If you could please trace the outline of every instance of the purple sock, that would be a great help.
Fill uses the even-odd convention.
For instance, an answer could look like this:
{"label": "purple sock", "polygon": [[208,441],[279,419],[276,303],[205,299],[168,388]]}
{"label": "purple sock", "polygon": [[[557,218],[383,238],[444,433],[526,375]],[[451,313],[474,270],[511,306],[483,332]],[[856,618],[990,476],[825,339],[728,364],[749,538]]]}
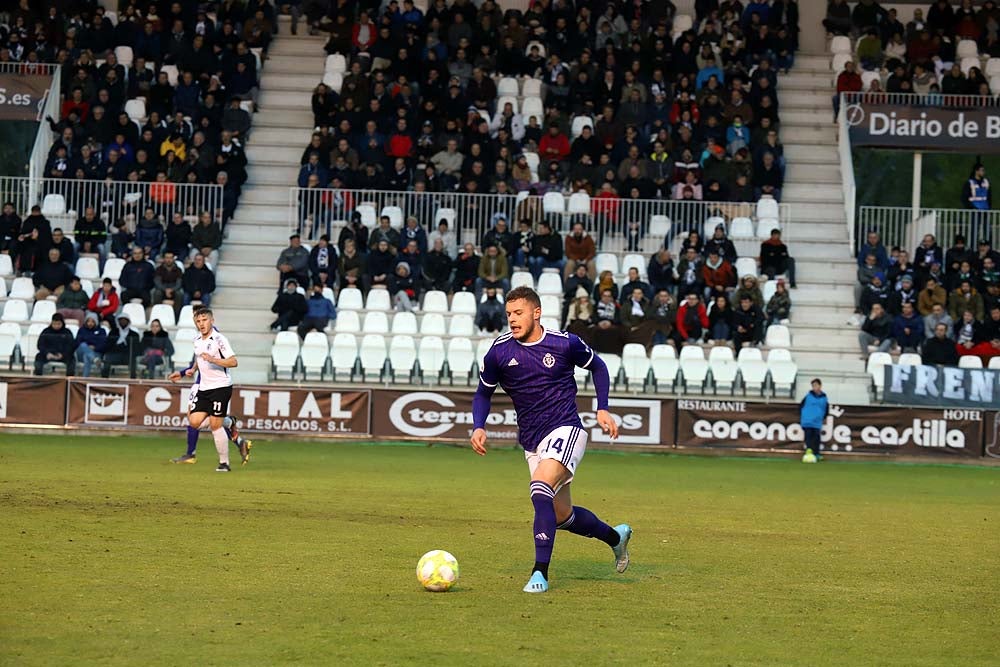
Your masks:
{"label": "purple sock", "polygon": [[195,456],[197,444],[199,437],[199,430],[191,426],[187,426],[187,456]]}
{"label": "purple sock", "polygon": [[556,492],[547,483],[540,481],[532,481],[530,487],[531,498],[535,513],[533,528],[535,547],[535,570],[539,570],[547,577],[547,566],[550,561],[556,533],[556,518],[553,500]]}
{"label": "purple sock", "polygon": [[573,512],[568,519],[558,526],[558,529],[565,530],[585,537],[601,539],[613,547],[618,545],[620,538],[619,534],[610,526],[602,521],[588,509],[574,505]]}

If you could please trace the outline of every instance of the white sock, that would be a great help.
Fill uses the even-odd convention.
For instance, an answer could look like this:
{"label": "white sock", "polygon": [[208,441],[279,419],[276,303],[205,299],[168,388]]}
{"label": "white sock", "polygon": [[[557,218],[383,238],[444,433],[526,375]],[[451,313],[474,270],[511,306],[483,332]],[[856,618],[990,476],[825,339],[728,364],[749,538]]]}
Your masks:
{"label": "white sock", "polygon": [[229,464],[229,441],[224,428],[218,428],[220,429],[213,430],[212,433],[217,451],[219,456],[220,463]]}

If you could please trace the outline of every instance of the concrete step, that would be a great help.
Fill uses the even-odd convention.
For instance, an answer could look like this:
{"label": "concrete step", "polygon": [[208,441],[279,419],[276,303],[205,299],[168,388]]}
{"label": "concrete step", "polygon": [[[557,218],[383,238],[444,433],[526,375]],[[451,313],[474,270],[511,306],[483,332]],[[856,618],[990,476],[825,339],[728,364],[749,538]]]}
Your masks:
{"label": "concrete step", "polygon": [[802,53],[798,53],[795,57],[795,62],[788,75],[794,74],[802,70],[824,68],[830,69],[831,55],[824,53],[812,53],[808,54]]}
{"label": "concrete step", "polygon": [[839,154],[836,144],[830,145],[814,145],[807,142],[803,143],[790,142],[783,139],[784,145],[784,154],[790,170],[799,164],[812,164],[839,165]]}
{"label": "concrete step", "polygon": [[308,142],[308,138],[299,145],[282,147],[278,146],[263,147],[253,143],[247,148],[247,155],[248,161],[252,164],[265,163],[269,164],[274,163],[282,164],[285,166],[293,166],[298,165],[303,149]]}
{"label": "concrete step", "polygon": [[839,164],[815,164],[806,166],[797,163],[798,168],[790,168],[786,169],[785,183],[786,187],[792,183],[800,183],[804,184],[819,183],[826,183],[835,184],[840,187],[842,180]]}
{"label": "concrete step", "polygon": [[823,146],[828,146],[836,150],[837,144],[837,132],[833,125],[825,126],[816,125],[804,126],[782,127],[780,132],[781,140],[785,145],[794,144],[807,144],[812,147]]}
{"label": "concrete step", "polygon": [[[798,284],[818,283],[825,284],[835,283],[845,285],[853,285],[856,275],[856,265],[849,256],[846,245],[844,243],[841,248],[843,255],[843,262],[804,262],[796,266]],[[795,254],[795,246],[791,247],[793,257]]]}
{"label": "concrete step", "polygon": [[263,110],[290,109],[307,109],[311,111],[311,91],[304,92],[298,91],[274,91],[262,90],[259,97],[259,107]]}
{"label": "concrete step", "polygon": [[830,88],[834,73],[831,71],[829,61],[822,66],[814,68],[800,68],[796,66],[787,74],[779,75],[778,86],[779,93],[790,87],[795,89],[812,88],[818,90]]}
{"label": "concrete step", "polygon": [[815,259],[830,260],[842,259],[848,253],[847,244],[841,240],[833,239],[807,239],[797,241],[795,245],[795,257],[798,265]]}
{"label": "concrete step", "polygon": [[307,54],[278,54],[270,55],[264,66],[263,71],[274,73],[301,74],[316,74],[320,79],[324,73],[326,53],[320,48]]}
{"label": "concrete step", "polygon": [[793,104],[808,104],[818,107],[825,106],[831,109],[831,121],[832,119],[832,100],[833,88],[826,90],[807,89],[801,90],[793,87],[788,89],[781,89],[780,96],[780,103],[783,108],[786,103]]}
{"label": "concrete step", "polygon": [[828,184],[812,183],[806,184],[786,183],[782,191],[782,201],[790,203],[800,201],[810,202],[821,201],[843,202],[843,197],[841,184]]}
{"label": "concrete step", "polygon": [[255,185],[255,186],[245,189],[240,201],[241,208],[245,204],[287,207],[289,203],[289,190],[288,186],[273,185]]}
{"label": "concrete step", "polygon": [[315,73],[309,70],[305,73],[297,73],[275,72],[261,77],[261,90],[279,90],[303,92],[308,91],[311,93],[322,80],[323,76],[322,66],[319,72]]}
{"label": "concrete step", "polygon": [[248,182],[253,186],[269,184],[290,186],[295,182],[299,171],[299,164],[297,162],[293,165],[283,166],[267,166],[251,165],[247,167]]}
{"label": "concrete step", "polygon": [[325,42],[321,38],[293,39],[285,39],[279,38],[273,42],[268,51],[270,57],[273,58],[279,56],[290,56],[299,57],[304,60],[308,57],[320,59],[321,65],[325,60],[326,54],[323,48]]}
{"label": "concrete step", "polygon": [[268,205],[260,205],[249,203],[245,204],[241,203],[239,210],[236,214],[241,222],[253,222],[259,224],[266,224],[279,225],[287,222],[289,213],[287,205],[278,206]]}
{"label": "concrete step", "polygon": [[298,109],[280,109],[262,110],[254,116],[254,127],[255,131],[266,127],[279,128],[283,129],[293,127],[313,129],[314,118],[312,113],[310,104]]}
{"label": "concrete step", "polygon": [[225,243],[241,244],[251,242],[258,242],[272,245],[275,250],[273,259],[276,260],[278,252],[286,247],[291,227],[286,223],[263,224],[240,220],[227,229],[228,237]]}
{"label": "concrete step", "polygon": [[[800,240],[815,238],[831,239],[840,239],[845,242],[847,240],[845,223],[827,222],[814,222],[807,225],[796,225],[793,234],[790,230],[787,242],[793,244]],[[792,213],[792,220],[795,221],[797,215],[794,207]]]}
{"label": "concrete step", "polygon": [[[312,135],[312,127],[299,126],[282,128],[268,127],[255,127],[252,138],[254,146],[274,146],[278,147],[301,146],[299,153],[309,142]],[[294,163],[299,163],[297,158]]]}
{"label": "concrete step", "polygon": [[817,203],[813,205],[801,205],[795,207],[795,220],[800,223],[809,222],[836,222],[845,220],[845,213],[843,203]]}
{"label": "concrete step", "polygon": [[220,267],[217,273],[217,284],[221,286],[230,286],[241,288],[250,285],[258,286],[273,283],[276,290],[278,283],[278,273],[273,265],[281,249],[275,249],[272,253],[272,260],[266,264],[246,264],[244,258],[237,255],[232,255],[239,264],[227,264]]}
{"label": "concrete step", "polygon": [[820,109],[815,107],[786,109],[782,107],[780,113],[782,137],[786,129],[804,127],[825,130],[831,128],[836,132],[836,127],[832,123],[832,109]]}

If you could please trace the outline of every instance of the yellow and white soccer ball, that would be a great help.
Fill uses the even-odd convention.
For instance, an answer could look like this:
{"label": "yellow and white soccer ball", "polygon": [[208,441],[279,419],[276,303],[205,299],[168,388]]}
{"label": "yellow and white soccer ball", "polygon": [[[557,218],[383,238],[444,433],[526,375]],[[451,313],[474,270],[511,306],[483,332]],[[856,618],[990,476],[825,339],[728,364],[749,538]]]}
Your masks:
{"label": "yellow and white soccer ball", "polygon": [[459,566],[456,558],[448,552],[443,550],[432,550],[423,555],[418,562],[416,572],[418,580],[426,590],[434,592],[444,592],[452,588],[459,578]]}

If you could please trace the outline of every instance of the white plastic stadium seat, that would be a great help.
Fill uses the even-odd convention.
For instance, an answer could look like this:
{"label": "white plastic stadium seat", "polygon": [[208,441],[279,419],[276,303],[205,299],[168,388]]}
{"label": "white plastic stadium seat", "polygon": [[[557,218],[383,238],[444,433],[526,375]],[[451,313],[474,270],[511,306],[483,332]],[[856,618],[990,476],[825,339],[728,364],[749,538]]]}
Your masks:
{"label": "white plastic stadium seat", "polygon": [[301,365],[304,379],[308,379],[310,374],[318,376],[322,379],[326,371],[329,354],[329,342],[326,334],[318,331],[312,331],[307,333],[300,350]]}
{"label": "white plastic stadium seat", "polygon": [[836,54],[844,53],[849,54],[852,52],[852,46],[850,38],[846,36],[835,36],[831,41],[830,47],[831,53]]}
{"label": "white plastic stadium seat", "polygon": [[535,116],[539,120],[540,124],[544,117],[544,107],[541,98],[537,97],[525,97],[522,104],[521,114],[525,121],[527,123],[531,116]]}
{"label": "white plastic stadium seat", "polygon": [[195,329],[195,326],[193,322],[193,306],[189,305],[183,306],[177,319],[177,325],[179,329]]}
{"label": "white plastic stadium seat", "polygon": [[562,281],[560,275],[556,273],[543,272],[539,277],[536,291],[541,295],[549,294],[558,296],[563,294]]}
{"label": "white plastic stadium seat", "polygon": [[687,391],[697,390],[703,392],[709,368],[708,364],[704,357],[704,353],[701,347],[696,345],[685,345],[681,350],[679,361],[680,369],[683,375],[684,384]]}
{"label": "white plastic stadium seat", "polygon": [[526,98],[531,97],[541,98],[542,94],[542,81],[539,79],[531,78],[527,78],[522,82],[521,91],[521,96]]}
{"label": "white plastic stadium seat", "polygon": [[396,313],[393,318],[392,323],[391,332],[393,336],[404,335],[416,335],[418,332],[418,326],[416,317],[414,313],[405,311]]}
{"label": "white plastic stadium seat", "polygon": [[519,113],[519,105],[518,98],[514,95],[501,95],[497,100],[496,106],[497,114],[501,115],[507,103],[511,104],[514,115]]}
{"label": "white plastic stadium seat", "polygon": [[769,355],[768,364],[768,369],[775,394],[780,391],[787,391],[790,395],[794,392],[794,387],[797,374],[797,365],[791,360],[772,360]]}
{"label": "white plastic stadium seat", "polygon": [[347,69],[346,57],[342,54],[336,53],[327,57],[325,63],[325,71],[344,73]]}
{"label": "white plastic stadium seat", "polygon": [[322,83],[335,93],[339,94],[343,87],[343,80],[344,76],[342,72],[334,72],[328,71],[323,74]]}
{"label": "white plastic stadium seat", "polygon": [[831,63],[831,69],[835,72],[834,77],[838,76],[840,72],[844,69],[844,65],[848,62],[854,62],[854,58],[852,54],[848,53],[838,53],[833,55]]}
{"label": "white plastic stadium seat", "polygon": [[387,206],[382,209],[380,216],[389,216],[391,228],[398,230],[403,227],[404,219],[403,212],[401,208],[397,206]]}
{"label": "white plastic stadium seat", "polygon": [[359,288],[349,287],[341,290],[339,296],[338,311],[359,311],[364,309],[362,292]]}
{"label": "white plastic stadium seat", "polygon": [[960,39],[956,48],[956,58],[960,59],[969,58],[978,58],[978,47],[976,41],[968,39]]}
{"label": "white plastic stadium seat", "polygon": [[377,310],[388,311],[392,308],[390,295],[388,289],[371,289],[368,294],[365,306],[366,310]]}
{"label": "white plastic stadium seat", "polygon": [[1000,356],[992,357],[988,365],[988,369],[1000,369]]}
{"label": "white plastic stadium seat", "polygon": [[766,218],[772,218],[777,219],[779,216],[779,206],[777,201],[772,197],[764,196],[757,202],[756,211],[756,216],[758,220]]}
{"label": "white plastic stadium seat", "polygon": [[652,347],[650,358],[650,362],[657,391],[666,388],[671,392],[674,388],[679,367],[675,351],[671,345],[659,344]]}
{"label": "white plastic stadium seat", "polygon": [[455,230],[455,221],[457,218],[457,211],[453,208],[439,208],[435,214],[435,219],[438,224],[443,220],[448,223],[449,230]]}
{"label": "white plastic stadium seat", "polygon": [[338,333],[359,333],[361,330],[360,317],[358,311],[340,311],[334,325],[334,331]]}
{"label": "white plastic stadium seat", "polygon": [[767,305],[773,295],[775,294],[777,286],[777,280],[768,280],[763,283],[761,287],[763,303]]}
{"label": "white plastic stadium seat", "polygon": [[417,358],[416,345],[413,337],[408,335],[396,335],[391,338],[388,357],[392,373],[393,381],[410,381]]}
{"label": "white plastic stadium seat", "polygon": [[19,324],[12,322],[4,322],[0,324],[0,363],[6,362],[9,369],[13,359],[14,350],[18,348],[21,337],[21,329]]}
{"label": "white plastic stadium seat", "polygon": [[175,328],[176,324],[174,311],[172,306],[162,303],[153,306],[150,312],[150,323],[154,320],[159,320],[162,327],[167,328]]}
{"label": "white plastic stadium seat", "polygon": [[370,229],[376,227],[378,223],[378,219],[375,207],[370,204],[361,204],[356,207],[355,211],[361,215],[361,221],[363,225]]}
{"label": "white plastic stadium seat", "polygon": [[292,377],[297,366],[300,350],[299,336],[293,331],[283,331],[276,334],[271,350],[272,369],[276,378],[280,373],[285,372]]}
{"label": "white plastic stadium seat", "polygon": [[594,127],[594,120],[589,116],[575,116],[572,121],[571,126],[571,141],[581,135],[584,127],[590,126],[592,130]]}
{"label": "white plastic stadium seat", "polygon": [[677,14],[674,18],[671,34],[674,37],[678,36],[692,29],[694,24],[694,20],[692,16],[688,14]]}
{"label": "white plastic stadium seat", "polygon": [[0,254],[0,276],[6,277],[13,275],[13,263],[10,256],[6,254]]}
{"label": "white plastic stadium seat", "polygon": [[591,211],[591,200],[590,195],[585,192],[576,192],[570,195],[567,205],[567,213],[574,215],[590,215]]}
{"label": "white plastic stadium seat", "polygon": [[892,359],[888,352],[874,352],[869,355],[866,367],[866,372],[871,378],[873,383],[877,389],[881,389],[884,384],[884,380],[883,367],[892,364]]}
{"label": "white plastic stadium seat", "polygon": [[765,218],[759,220],[757,227],[757,239],[764,240],[770,238],[771,231],[775,229],[782,230],[779,221],[775,218]]}
{"label": "white plastic stadium seat", "polygon": [[612,253],[597,253],[595,260],[595,269],[598,276],[605,271],[611,271],[613,275],[618,275],[619,271],[619,267],[618,256]]}
{"label": "white plastic stadium seat", "polygon": [[448,335],[454,337],[472,337],[475,333],[474,320],[471,315],[463,314],[458,314],[451,317],[448,330]]}
{"label": "white plastic stadium seat", "polygon": [[530,55],[532,47],[538,47],[540,55],[544,58],[547,54],[545,45],[542,41],[532,40],[526,44],[525,51],[526,56]]}
{"label": "white plastic stadium seat", "polygon": [[729,236],[733,239],[750,239],[754,238],[754,227],[751,219],[744,217],[738,217],[733,219],[731,223]]}
{"label": "white plastic stadium seat", "polygon": [[12,282],[8,298],[13,299],[21,299],[27,301],[34,301],[35,289],[31,278],[23,277],[18,277]]}
{"label": "white plastic stadium seat", "polygon": [[559,319],[553,317],[544,316],[540,318],[540,324],[544,330],[549,331],[556,330],[560,330],[559,323]]}
{"label": "white plastic stadium seat", "polygon": [[145,309],[141,303],[127,303],[122,305],[120,316],[128,316],[131,321],[131,325],[136,328],[145,328],[146,324]]}
{"label": "white plastic stadium seat", "polygon": [[127,69],[131,67],[133,63],[134,57],[133,49],[128,46],[119,46],[114,49],[114,51],[116,58],[121,65]]}
{"label": "white plastic stadium seat", "polygon": [[622,356],[622,366],[626,383],[629,389],[640,391],[644,388],[650,369],[650,362],[643,345],[636,343],[629,343],[624,346]]}
{"label": "white plastic stadium seat", "polygon": [[870,90],[871,84],[875,81],[879,81],[881,84],[881,76],[879,72],[864,70],[861,72],[862,90],[866,91]]}
{"label": "white plastic stadium seat", "polygon": [[732,348],[724,345],[717,345],[711,349],[708,360],[708,364],[712,374],[713,381],[716,391],[720,389],[727,389],[731,391],[734,389],[739,368],[733,356]]}
{"label": "white plastic stadium seat", "polygon": [[915,353],[903,353],[899,355],[898,364],[901,365],[918,366],[923,364],[921,356]]}
{"label": "white plastic stadium seat", "polygon": [[531,172],[537,172],[540,165],[540,158],[538,154],[530,151],[526,151],[523,153],[528,167]]}
{"label": "white plastic stadium seat", "polygon": [[435,382],[440,376],[445,359],[445,351],[443,340],[437,336],[425,336],[421,339],[418,351],[418,361],[423,378],[427,381]]}
{"label": "white plastic stadium seat", "polygon": [[963,74],[968,75],[970,69],[974,67],[979,67],[981,63],[978,57],[967,57],[961,59],[960,63],[960,67]]}
{"label": "white plastic stadium seat", "polygon": [[48,324],[51,322],[52,316],[56,311],[56,302],[49,300],[40,300],[35,302],[33,309],[32,308],[31,322],[38,322]]}
{"label": "white plastic stadium seat", "polygon": [[421,320],[420,327],[420,333],[425,336],[444,336],[446,333],[446,325],[444,315],[440,313],[426,313]]}
{"label": "white plastic stadium seat", "polygon": [[970,355],[960,356],[958,367],[960,368],[975,369],[979,369],[983,368],[982,360],[979,357]]}
{"label": "white plastic stadium seat", "polygon": [[341,377],[351,379],[358,354],[357,339],[353,333],[337,333],[333,338],[330,353],[332,370],[335,380]]}
{"label": "white plastic stadium seat", "polygon": [[791,348],[791,338],[789,330],[787,326],[774,324],[768,327],[765,338],[765,345],[770,348]]}
{"label": "white plastic stadium seat", "polygon": [[658,238],[664,238],[671,232],[671,221],[669,217],[665,215],[654,215],[650,217],[649,235]]}
{"label": "white plastic stadium seat", "polygon": [[22,359],[28,363],[32,363],[38,351],[37,346],[38,337],[41,333],[48,325],[40,323],[32,323],[21,338],[20,347]]}
{"label": "white plastic stadium seat", "polygon": [[470,379],[475,359],[475,355],[471,340],[465,337],[457,337],[451,339],[448,346],[447,358],[452,384],[468,384]]}
{"label": "white plastic stadium seat", "polygon": [[523,286],[534,288],[534,279],[532,275],[529,271],[516,271],[511,274],[511,287],[512,289]]}
{"label": "white plastic stadium seat", "polygon": [[179,73],[178,67],[175,65],[161,65],[160,71],[167,74],[169,86],[176,88],[178,83]]}
{"label": "white plastic stadium seat", "polygon": [[[0,299],[7,299],[7,293],[6,280],[2,277],[0,277]],[[88,295],[89,297],[89,292]]]}
{"label": "white plastic stadium seat", "polygon": [[450,312],[453,314],[463,314],[475,316],[477,312],[477,305],[474,294],[470,292],[456,292],[452,298]]}
{"label": "white plastic stadium seat", "polygon": [[540,295],[542,316],[560,319],[562,308],[561,298],[553,295]]}
{"label": "white plastic stadium seat", "polygon": [[64,197],[59,194],[49,194],[44,197],[42,205],[42,215],[49,217],[54,216],[60,216],[66,214],[66,206]]}
{"label": "white plastic stadium seat", "polygon": [[757,276],[757,267],[756,260],[751,257],[743,257],[738,259],[737,259],[735,267],[737,277],[741,278],[745,276]]}
{"label": "white plastic stadium seat", "polygon": [[[519,94],[519,85],[517,79],[513,77],[502,77],[497,85],[497,94],[502,97],[506,96],[517,97]],[[502,106],[498,104],[498,109],[502,110]]]}
{"label": "white plastic stadium seat", "polygon": [[77,261],[75,270],[76,274],[82,279],[96,280],[100,279],[100,273],[98,259],[91,257],[80,257]]}
{"label": "white plastic stadium seat", "polygon": [[762,358],[761,351],[757,348],[746,347],[741,349],[737,361],[737,365],[739,369],[743,385],[744,391],[752,389],[762,393],[766,380],[767,372],[767,366]]}
{"label": "white plastic stadium seat", "polygon": [[[986,63],[984,71],[985,76],[990,79],[999,75],[1000,75],[1000,58],[992,57]],[[991,89],[992,91],[992,84]]]}
{"label": "white plastic stadium seat", "polygon": [[389,320],[386,312],[382,311],[372,311],[366,313],[362,329],[366,333],[388,334],[389,330]]}
{"label": "white plastic stadium seat", "polygon": [[545,214],[561,214],[565,213],[566,207],[565,197],[559,192],[546,192],[542,201],[543,210]]}
{"label": "white plastic stadium seat", "polygon": [[180,328],[173,334],[172,338],[174,349],[174,353],[171,358],[171,363],[173,368],[177,368],[188,365],[193,358],[192,344],[198,334],[196,329],[192,328]]}
{"label": "white plastic stadium seat", "polygon": [[621,261],[621,274],[627,276],[629,269],[633,268],[637,269],[641,278],[645,279],[648,261],[642,254],[626,254]]}
{"label": "white plastic stadium seat", "polygon": [[109,258],[105,263],[104,269],[101,278],[109,278],[113,281],[117,281],[125,264],[125,260],[118,258]]}
{"label": "white plastic stadium seat", "polygon": [[447,313],[449,309],[448,310],[447,294],[439,290],[430,290],[425,295],[422,309],[424,313]]}
{"label": "white plastic stadium seat", "polygon": [[622,361],[621,356],[613,354],[601,354],[601,358],[605,363],[608,369],[612,389],[618,384],[618,379],[621,372]]}
{"label": "white plastic stadium seat", "polygon": [[124,110],[132,121],[141,121],[146,118],[146,105],[144,100],[140,99],[134,99],[126,101]]}
{"label": "white plastic stadium seat", "polygon": [[380,334],[366,334],[362,339],[359,356],[362,370],[365,380],[372,381],[381,379],[387,356],[387,349],[385,337]]}
{"label": "white plastic stadium seat", "polygon": [[491,338],[483,338],[478,342],[476,352],[476,358],[478,366],[482,369],[484,362],[485,355],[492,346],[495,339]]}
{"label": "white plastic stadium seat", "polygon": [[718,216],[711,216],[705,220],[703,224],[703,239],[710,239],[714,234],[715,229],[719,226],[722,226],[724,230],[726,227],[725,218]]}

